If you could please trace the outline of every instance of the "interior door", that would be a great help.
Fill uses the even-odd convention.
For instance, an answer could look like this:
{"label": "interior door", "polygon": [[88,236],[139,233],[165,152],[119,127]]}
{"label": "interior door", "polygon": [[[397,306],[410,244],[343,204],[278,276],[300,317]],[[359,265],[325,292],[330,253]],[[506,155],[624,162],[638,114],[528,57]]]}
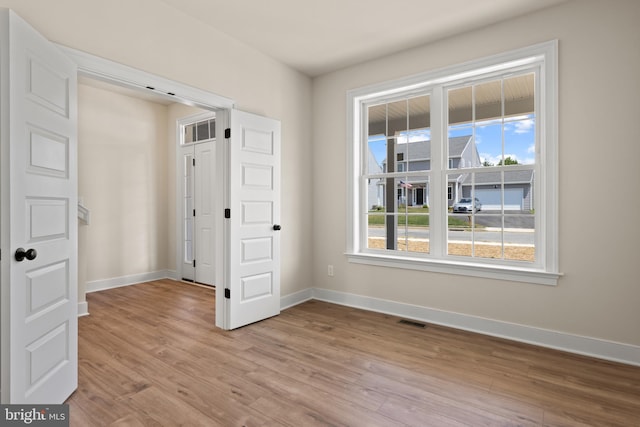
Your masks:
{"label": "interior door", "polygon": [[234,329],[279,314],[280,310],[280,155],[280,122],[275,120],[231,109],[230,114],[229,167],[229,193],[228,198],[230,211],[225,213],[228,223],[228,281],[225,285],[225,299],[228,303],[226,329]]}
{"label": "interior door", "polygon": [[76,65],[12,11],[0,10],[1,24],[1,134],[0,145],[2,162],[0,171],[2,211],[0,217],[0,233],[2,245],[1,274],[1,334],[2,354],[1,361],[2,403],[61,403],[77,388],[77,74]]}

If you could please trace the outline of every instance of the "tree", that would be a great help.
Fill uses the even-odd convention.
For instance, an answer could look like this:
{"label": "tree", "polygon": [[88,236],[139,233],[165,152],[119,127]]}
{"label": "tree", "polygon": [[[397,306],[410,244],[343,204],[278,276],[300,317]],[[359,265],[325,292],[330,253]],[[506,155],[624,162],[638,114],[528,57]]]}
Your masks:
{"label": "tree", "polygon": [[[507,156],[504,160],[504,165],[514,165],[519,164],[517,160],[517,159],[512,158],[511,156]],[[503,160],[499,160],[498,165],[503,165]]]}

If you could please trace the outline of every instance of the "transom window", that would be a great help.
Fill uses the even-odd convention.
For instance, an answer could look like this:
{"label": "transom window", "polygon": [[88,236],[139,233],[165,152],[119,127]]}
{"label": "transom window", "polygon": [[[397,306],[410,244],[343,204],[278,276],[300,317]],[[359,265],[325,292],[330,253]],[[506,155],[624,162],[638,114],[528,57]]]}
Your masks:
{"label": "transom window", "polygon": [[181,145],[204,141],[211,139],[215,139],[215,118],[207,119],[188,124],[183,126]]}
{"label": "transom window", "polygon": [[353,200],[349,214],[350,236],[348,254],[351,261],[549,284],[555,284],[558,276],[557,253],[556,65],[556,41],[450,68],[349,92],[350,184]]}

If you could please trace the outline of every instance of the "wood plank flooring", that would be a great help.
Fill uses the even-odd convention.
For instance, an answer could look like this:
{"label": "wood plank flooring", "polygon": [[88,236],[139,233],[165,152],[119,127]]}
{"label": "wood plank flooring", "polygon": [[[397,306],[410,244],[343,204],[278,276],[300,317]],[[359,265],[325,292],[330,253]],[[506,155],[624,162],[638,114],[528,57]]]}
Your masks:
{"label": "wood plank flooring", "polygon": [[87,294],[91,315],[79,319],[79,389],[69,398],[71,426],[438,426],[640,426],[640,368],[583,357],[433,325],[423,328],[399,323],[399,318],[312,300],[284,311],[281,315],[234,331],[222,331],[214,327],[215,290],[168,280],[163,280]]}

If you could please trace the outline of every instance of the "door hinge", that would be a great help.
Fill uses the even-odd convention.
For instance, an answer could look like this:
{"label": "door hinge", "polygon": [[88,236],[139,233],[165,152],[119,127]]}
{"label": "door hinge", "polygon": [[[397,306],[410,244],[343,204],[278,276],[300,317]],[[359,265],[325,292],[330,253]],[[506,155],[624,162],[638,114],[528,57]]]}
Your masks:
{"label": "door hinge", "polygon": [[225,218],[229,219],[231,217],[231,213],[229,208],[226,208],[224,214]]}
{"label": "door hinge", "polygon": [[229,288],[225,288],[224,293],[224,295],[226,299],[230,299],[231,295],[230,290]]}
{"label": "door hinge", "polygon": [[227,139],[231,138],[231,130],[230,128],[226,128],[225,131],[225,138]]}
{"label": "door hinge", "polygon": [[192,160],[192,165],[195,166],[196,164],[196,160],[194,157]]}
{"label": "door hinge", "polygon": [[193,266],[195,269],[196,265],[196,261],[194,258],[193,262]]}
{"label": "door hinge", "polygon": [[193,209],[193,217],[197,216],[196,215],[196,211],[197,210]]}

